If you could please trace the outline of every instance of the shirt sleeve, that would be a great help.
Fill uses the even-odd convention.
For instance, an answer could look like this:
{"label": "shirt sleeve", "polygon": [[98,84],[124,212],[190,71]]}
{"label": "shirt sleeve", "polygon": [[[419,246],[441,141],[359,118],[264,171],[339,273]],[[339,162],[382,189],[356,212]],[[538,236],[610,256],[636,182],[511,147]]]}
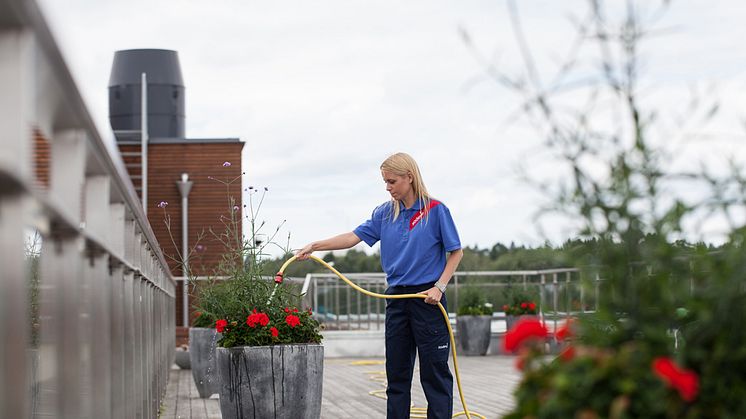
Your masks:
{"label": "shirt sleeve", "polygon": [[381,225],[383,208],[383,204],[372,211],[371,218],[359,225],[353,232],[354,234],[368,245],[372,246],[380,240],[381,234]]}
{"label": "shirt sleeve", "polygon": [[444,205],[438,205],[442,208],[438,212],[441,237],[446,251],[449,252],[457,250],[462,247],[460,241],[459,235],[449,209]]}

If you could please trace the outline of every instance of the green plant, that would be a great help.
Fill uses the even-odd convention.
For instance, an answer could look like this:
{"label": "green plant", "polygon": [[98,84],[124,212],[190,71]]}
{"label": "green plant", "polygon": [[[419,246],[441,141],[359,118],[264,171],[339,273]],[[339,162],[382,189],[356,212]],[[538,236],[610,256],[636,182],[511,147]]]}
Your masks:
{"label": "green plant", "polygon": [[502,288],[501,297],[505,303],[501,306],[506,315],[514,316],[527,315],[534,315],[538,313],[539,309],[539,305],[537,301],[539,297],[538,291],[534,288],[526,288],[518,282],[511,282]]}
{"label": "green plant", "polygon": [[[512,350],[517,350],[524,375],[516,393],[516,406],[505,418],[746,418],[746,401],[740,396],[746,392],[746,332],[741,323],[746,316],[746,290],[744,286],[746,229],[734,213],[743,213],[746,201],[746,178],[742,162],[731,161],[716,173],[705,168],[693,172],[692,165],[676,165],[676,155],[662,148],[673,135],[656,142],[654,124],[661,119],[661,109],[646,109],[639,101],[642,91],[639,85],[641,41],[657,30],[644,26],[662,15],[644,2],[627,2],[626,14],[618,21],[610,19],[603,2],[590,1],[587,18],[578,20],[579,42],[572,50],[581,52],[590,39],[598,49],[593,59],[600,61],[601,75],[587,86],[587,102],[583,109],[570,109],[553,92],[569,93],[563,82],[577,63],[578,56],[561,65],[553,86],[542,85],[536,75],[513,0],[508,2],[522,53],[530,74],[527,80],[499,79],[526,99],[525,110],[546,137],[546,146],[558,156],[559,183],[539,185],[552,200],[546,209],[569,219],[583,239],[592,240],[592,248],[575,255],[578,260],[593,261],[594,267],[585,266],[585,278],[601,278],[595,312],[580,314],[572,327],[574,336],[564,342],[561,356],[549,361],[536,344],[528,343],[531,337],[545,338],[549,333],[539,321],[505,334]],[[693,236],[698,225],[713,220],[726,225],[727,241],[716,250],[704,243],[689,243],[682,238]],[[686,119],[705,125],[719,110],[718,104],[694,98]],[[663,11],[670,2],[657,3]]]}
{"label": "green plant", "polygon": [[472,286],[463,287],[461,300],[456,314],[460,316],[471,315],[475,316],[486,315],[491,315],[493,311],[493,306],[491,303],[487,302],[485,298],[478,287]]}
{"label": "green plant", "polygon": [[[228,198],[226,211],[218,215],[223,226],[223,231],[209,230],[214,240],[222,246],[221,260],[210,279],[198,282],[193,276],[189,282],[197,298],[193,307],[198,314],[194,322],[195,326],[214,327],[223,335],[217,344],[224,347],[302,343],[320,343],[319,323],[314,319],[309,309],[301,309],[301,297],[296,288],[280,278],[274,278],[274,264],[267,258],[266,246],[280,246],[274,240],[280,229],[280,224],[270,236],[262,233],[266,223],[257,221],[268,188],[257,189],[251,186],[246,189],[248,196],[244,208],[249,229],[246,235],[241,234],[242,210],[230,192],[231,184],[241,180],[240,176],[226,181],[215,177],[210,178],[225,186]],[[225,162],[222,167],[229,167],[231,163]]]}
{"label": "green plant", "polygon": [[504,304],[502,308],[506,315],[518,316],[523,315],[535,315],[538,311],[538,306],[534,300],[525,293],[516,292],[511,295],[509,304]]}

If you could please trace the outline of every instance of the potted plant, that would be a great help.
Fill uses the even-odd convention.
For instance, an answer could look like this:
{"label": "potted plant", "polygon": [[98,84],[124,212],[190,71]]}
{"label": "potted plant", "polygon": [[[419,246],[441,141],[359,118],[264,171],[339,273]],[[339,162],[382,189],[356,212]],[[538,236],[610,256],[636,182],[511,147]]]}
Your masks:
{"label": "potted plant", "polygon": [[[300,296],[297,289],[290,285],[280,276],[273,277],[264,250],[266,246],[275,245],[274,238],[280,227],[270,236],[260,235],[266,240],[259,240],[262,223],[257,225],[256,218],[267,190],[249,187],[247,215],[249,230],[245,237],[238,237],[239,225],[242,221],[240,209],[231,198],[229,212],[221,216],[227,231],[216,236],[226,249],[222,261],[216,274],[226,279],[202,291],[195,307],[201,314],[212,321],[218,334],[214,359],[219,380],[220,407],[223,418],[320,418],[323,375],[323,348],[321,344],[320,325],[312,316],[311,310],[300,307]],[[256,194],[260,194],[257,207],[253,200]],[[228,182],[218,181],[228,186],[237,179]]]}
{"label": "potted plant", "polygon": [[520,318],[535,318],[538,312],[538,307],[534,300],[528,296],[522,293],[516,293],[512,295],[510,304],[506,304],[502,307],[506,317],[506,328],[508,331],[512,329]]}
{"label": "potted plant", "polygon": [[486,301],[478,288],[472,287],[465,287],[462,301],[457,311],[457,325],[458,339],[461,353],[468,356],[485,355],[489,347],[491,336],[492,304]]}

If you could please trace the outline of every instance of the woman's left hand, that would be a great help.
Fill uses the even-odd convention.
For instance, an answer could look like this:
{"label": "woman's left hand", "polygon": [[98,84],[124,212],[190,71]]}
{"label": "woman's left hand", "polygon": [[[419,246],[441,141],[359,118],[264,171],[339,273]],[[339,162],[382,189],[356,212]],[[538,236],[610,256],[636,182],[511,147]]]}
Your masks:
{"label": "woman's left hand", "polygon": [[418,293],[427,296],[424,300],[427,304],[437,305],[440,301],[442,297],[441,291],[437,287],[433,287],[428,290]]}

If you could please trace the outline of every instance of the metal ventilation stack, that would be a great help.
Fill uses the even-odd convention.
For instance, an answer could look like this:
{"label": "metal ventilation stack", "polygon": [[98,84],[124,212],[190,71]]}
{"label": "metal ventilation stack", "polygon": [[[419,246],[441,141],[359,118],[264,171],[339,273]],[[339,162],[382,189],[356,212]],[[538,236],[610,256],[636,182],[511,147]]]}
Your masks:
{"label": "metal ventilation stack", "polygon": [[133,50],[116,51],[109,82],[109,112],[110,122],[118,141],[133,142],[140,140],[142,97],[142,75],[145,74],[147,81],[147,133],[149,138],[185,138],[185,104],[184,85],[177,51],[156,49],[131,49]]}

